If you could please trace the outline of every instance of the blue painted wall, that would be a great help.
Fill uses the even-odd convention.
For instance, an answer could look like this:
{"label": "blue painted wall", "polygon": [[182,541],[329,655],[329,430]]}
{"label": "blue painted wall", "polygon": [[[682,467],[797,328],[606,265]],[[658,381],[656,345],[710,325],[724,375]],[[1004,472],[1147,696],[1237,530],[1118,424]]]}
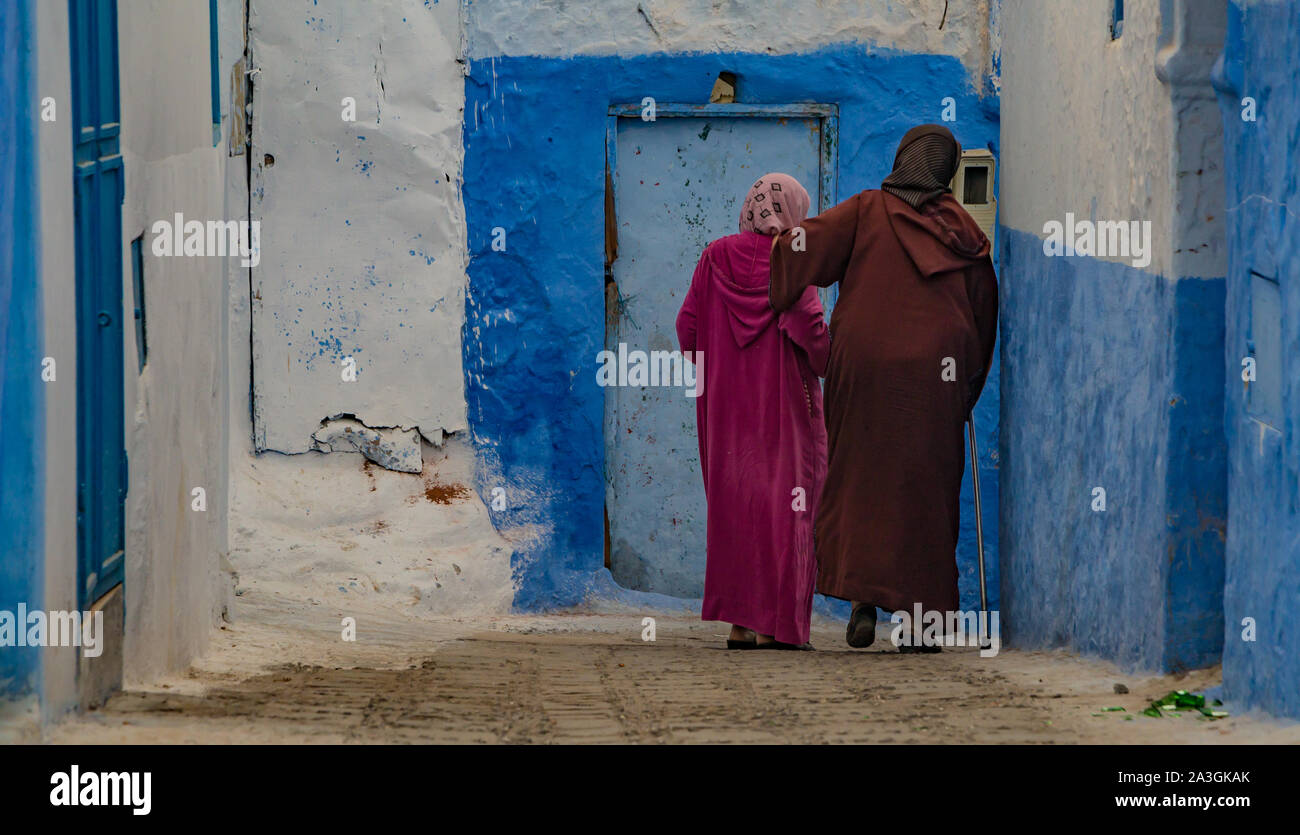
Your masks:
{"label": "blue painted wall", "polygon": [[[43,608],[43,469],[41,459],[44,421],[41,373],[41,313],[37,242],[38,212],[35,141],[37,97],[34,81],[36,62],[33,6],[30,0],[0,3],[0,426],[4,435],[0,448],[0,610],[14,612],[20,602],[31,608]],[[39,656],[34,649],[6,647],[0,649],[0,697],[14,697],[39,690]]]}
{"label": "blue painted wall", "polygon": [[[1088,257],[1047,257],[1036,234],[1004,228],[999,230],[1002,272],[1002,395],[1001,542],[1005,637],[1017,647],[1068,647],[1112,659],[1129,668],[1178,669],[1215,663],[1222,643],[1223,536],[1226,517],[1225,453],[1222,440],[1223,279],[1169,279],[1127,266]],[[1106,512],[1092,511],[1093,487],[1106,489]]]}
{"label": "blue painted wall", "polygon": [[[1223,666],[1225,698],[1277,714],[1300,718],[1300,630],[1295,627],[1300,600],[1300,444],[1296,432],[1300,409],[1300,6],[1293,2],[1235,2],[1229,6],[1229,23],[1224,54],[1215,74],[1225,126],[1227,233],[1229,260],[1226,307],[1226,430],[1229,449],[1229,515],[1224,602],[1226,618]],[[1241,379],[1242,358],[1256,356],[1257,380],[1249,385]],[[1242,97],[1256,99],[1257,121],[1242,121]],[[1281,326],[1279,343],[1267,344],[1268,318]],[[1243,640],[1244,618],[1256,621],[1256,641]],[[1274,311],[1264,307],[1270,294],[1281,301]],[[1272,289],[1251,271],[1277,280]]]}
{"label": "blue painted wall", "polygon": [[[466,84],[464,195],[471,257],[463,345],[469,422],[480,460],[477,489],[489,503],[495,486],[507,489],[508,510],[492,513],[498,528],[513,529],[517,608],[530,609],[578,604],[594,590],[614,591],[603,565],[604,443],[602,429],[604,397],[595,380],[597,352],[604,346],[604,167],[606,114],[611,103],[639,102],[648,95],[661,102],[705,102],[720,70],[739,74],[739,101],[751,103],[826,102],[840,105],[839,198],[877,186],[890,167],[898,139],[914,124],[939,120],[944,95],[956,98],[959,118],[951,127],[964,146],[997,148],[998,98],[976,95],[961,62],[951,57],[909,54],[854,44],[791,55],[693,54],[560,58],[498,57],[471,61]],[[982,431],[984,495],[997,496],[996,434],[999,381],[993,374],[976,416]],[[973,603],[973,526],[967,514],[961,547],[964,602]],[[491,252],[492,228],[506,229],[507,251]],[[987,537],[996,540],[995,519],[986,508]],[[988,556],[996,563],[996,544]]]}

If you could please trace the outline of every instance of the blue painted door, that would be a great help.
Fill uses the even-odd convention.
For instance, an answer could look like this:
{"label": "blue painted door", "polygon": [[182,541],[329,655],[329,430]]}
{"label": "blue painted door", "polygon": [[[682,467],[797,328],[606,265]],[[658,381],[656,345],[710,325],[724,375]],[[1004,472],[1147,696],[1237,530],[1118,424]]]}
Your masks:
{"label": "blue painted door", "polygon": [[[607,295],[607,348],[614,352],[622,342],[628,351],[669,351],[678,349],[675,321],[700,254],[710,241],[738,231],[739,208],[748,190],[761,175],[772,170],[792,174],[808,189],[813,207],[821,205],[823,122],[818,118],[664,116],[662,109],[656,121],[617,118],[612,150],[617,251]],[[703,596],[706,508],[699,465],[695,402],[681,387],[610,387],[605,389],[606,503],[609,566],[616,581],[627,588],[693,598]]]}
{"label": "blue painted door", "polygon": [[124,441],[123,376],[123,311],[121,225],[120,211],[124,195],[123,166],[120,148],[117,17],[117,0],[69,0],[73,106],[76,270],[78,534],[79,591],[83,608],[123,580],[124,514],[127,474]]}

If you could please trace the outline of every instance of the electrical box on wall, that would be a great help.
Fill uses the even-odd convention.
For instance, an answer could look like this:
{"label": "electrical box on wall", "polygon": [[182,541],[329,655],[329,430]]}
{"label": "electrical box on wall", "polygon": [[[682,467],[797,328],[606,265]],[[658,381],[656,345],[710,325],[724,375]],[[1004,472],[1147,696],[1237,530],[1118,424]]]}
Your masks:
{"label": "electrical box on wall", "polygon": [[952,183],[952,193],[991,240],[993,236],[993,228],[996,218],[996,201],[994,193],[995,159],[990,151],[982,149],[963,151],[957,172]]}

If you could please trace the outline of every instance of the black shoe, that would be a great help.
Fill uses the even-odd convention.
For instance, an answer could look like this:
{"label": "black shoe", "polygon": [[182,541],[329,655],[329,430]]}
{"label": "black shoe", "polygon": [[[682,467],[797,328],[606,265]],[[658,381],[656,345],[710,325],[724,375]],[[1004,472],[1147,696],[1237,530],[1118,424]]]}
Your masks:
{"label": "black shoe", "polygon": [[942,647],[938,645],[900,645],[898,648],[899,652],[904,654],[917,653],[938,653],[942,651]]}
{"label": "black shoe", "polygon": [[858,648],[868,647],[874,642],[877,619],[875,604],[863,603],[854,603],[846,631],[846,641],[851,647]]}

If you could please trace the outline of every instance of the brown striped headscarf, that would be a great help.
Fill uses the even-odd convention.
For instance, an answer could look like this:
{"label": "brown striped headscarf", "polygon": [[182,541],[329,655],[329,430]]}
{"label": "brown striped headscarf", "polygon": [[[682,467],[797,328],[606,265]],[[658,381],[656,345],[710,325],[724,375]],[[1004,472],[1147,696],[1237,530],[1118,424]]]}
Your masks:
{"label": "brown striped headscarf", "polygon": [[926,203],[950,191],[950,183],[956,172],[961,155],[961,146],[947,128],[936,124],[919,125],[908,131],[901,140],[897,150],[892,171],[882,182],[881,189],[897,196],[918,210]]}

